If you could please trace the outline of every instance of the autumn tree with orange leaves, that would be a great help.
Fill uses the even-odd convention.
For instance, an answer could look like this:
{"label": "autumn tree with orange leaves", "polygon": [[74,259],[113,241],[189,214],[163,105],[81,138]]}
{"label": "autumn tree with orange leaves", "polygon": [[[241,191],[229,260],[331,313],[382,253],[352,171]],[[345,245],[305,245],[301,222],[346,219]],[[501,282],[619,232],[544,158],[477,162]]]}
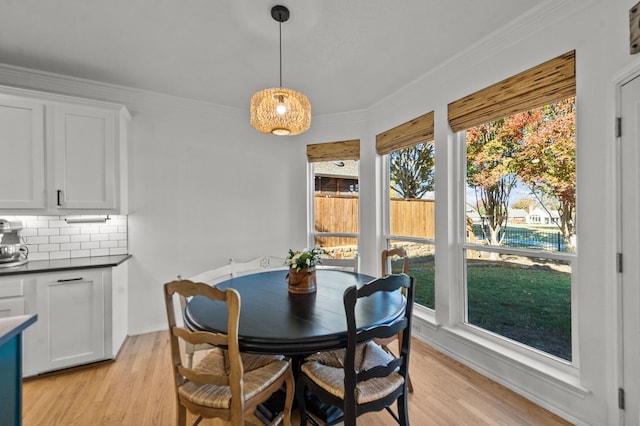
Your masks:
{"label": "autumn tree with orange leaves", "polygon": [[488,243],[494,245],[501,244],[501,229],[507,224],[509,199],[512,188],[519,182],[527,186],[543,208],[550,212],[551,206],[543,201],[550,198],[556,200],[560,219],[557,224],[568,247],[572,248],[572,237],[575,233],[575,104],[572,98],[490,122],[467,130],[467,184],[475,190],[478,209],[484,213],[489,230]]}
{"label": "autumn tree with orange leaves", "polygon": [[521,148],[514,155],[517,173],[522,182],[530,188],[531,192],[545,209],[549,210],[549,206],[541,201],[546,196],[557,200],[559,219],[557,225],[569,250],[573,250],[575,245],[572,238],[575,234],[576,180],[575,98],[565,100],[547,105],[537,110],[541,118],[532,124],[531,130],[526,132]]}

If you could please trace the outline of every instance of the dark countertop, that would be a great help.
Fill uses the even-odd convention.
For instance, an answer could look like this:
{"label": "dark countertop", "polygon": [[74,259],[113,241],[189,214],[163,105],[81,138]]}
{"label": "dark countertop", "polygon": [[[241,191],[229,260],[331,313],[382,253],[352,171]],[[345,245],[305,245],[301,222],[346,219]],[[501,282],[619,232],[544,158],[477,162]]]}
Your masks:
{"label": "dark countertop", "polygon": [[87,257],[66,259],[44,260],[30,261],[23,265],[6,268],[0,268],[0,277],[12,275],[62,271],[80,269],[110,267],[114,267],[119,265],[130,258],[130,254],[124,255],[99,256],[91,257]]}

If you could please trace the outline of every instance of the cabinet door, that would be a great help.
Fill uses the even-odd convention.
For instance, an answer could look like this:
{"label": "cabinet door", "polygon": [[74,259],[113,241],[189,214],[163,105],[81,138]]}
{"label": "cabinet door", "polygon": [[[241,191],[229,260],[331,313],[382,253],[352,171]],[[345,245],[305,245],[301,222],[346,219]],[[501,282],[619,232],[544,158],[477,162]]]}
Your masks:
{"label": "cabinet door", "polygon": [[45,346],[42,350],[40,372],[48,371],[105,359],[105,285],[102,271],[81,270],[76,273],[53,274],[37,281],[38,304],[38,313],[40,322],[47,325],[43,338]]}
{"label": "cabinet door", "polygon": [[85,107],[55,105],[54,141],[55,161],[55,204],[61,209],[116,209],[116,164],[115,160],[116,152],[115,112]]}
{"label": "cabinet door", "polygon": [[43,105],[34,101],[17,99],[10,96],[0,95],[0,150],[2,161],[0,168],[0,209],[24,209],[45,208],[45,200],[44,113]]}

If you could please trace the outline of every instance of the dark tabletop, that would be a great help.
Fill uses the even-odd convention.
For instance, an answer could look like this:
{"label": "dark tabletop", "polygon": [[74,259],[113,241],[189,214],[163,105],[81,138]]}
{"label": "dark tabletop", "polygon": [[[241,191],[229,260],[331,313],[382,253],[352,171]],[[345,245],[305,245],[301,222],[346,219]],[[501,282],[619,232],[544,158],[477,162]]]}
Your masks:
{"label": "dark tabletop", "polygon": [[[286,269],[241,276],[217,284],[218,289],[235,288],[240,293],[241,301],[239,332],[240,350],[248,352],[281,354],[290,355],[303,355],[319,351],[338,348],[346,346],[346,320],[343,302],[343,293],[346,288],[355,284],[359,287],[372,280],[372,276],[334,270],[317,270],[317,292],[309,294],[289,294],[285,279]],[[400,315],[405,303],[404,297],[399,292],[392,294],[376,294],[357,303],[356,320],[359,328],[392,321]],[[203,297],[195,297],[188,303],[184,317],[186,326],[194,330],[226,332],[227,318],[226,306],[221,302],[215,302]]]}

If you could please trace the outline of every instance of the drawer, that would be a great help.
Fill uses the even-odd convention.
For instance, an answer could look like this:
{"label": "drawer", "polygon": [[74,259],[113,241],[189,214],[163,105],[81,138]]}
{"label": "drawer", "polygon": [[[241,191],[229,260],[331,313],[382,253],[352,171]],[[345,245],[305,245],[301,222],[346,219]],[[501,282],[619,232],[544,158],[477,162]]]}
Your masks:
{"label": "drawer", "polygon": [[17,278],[10,278],[0,278],[0,298],[11,297],[23,296],[23,279]]}
{"label": "drawer", "polygon": [[5,318],[20,315],[24,315],[24,298],[18,297],[20,298],[8,298],[0,299],[0,318]]}

